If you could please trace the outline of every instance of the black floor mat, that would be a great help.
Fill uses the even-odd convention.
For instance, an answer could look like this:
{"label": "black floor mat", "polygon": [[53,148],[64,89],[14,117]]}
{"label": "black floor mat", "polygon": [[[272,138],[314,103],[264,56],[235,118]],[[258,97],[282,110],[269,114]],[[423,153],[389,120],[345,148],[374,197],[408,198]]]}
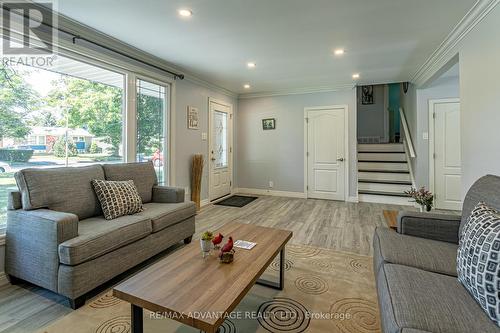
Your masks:
{"label": "black floor mat", "polygon": [[250,203],[258,198],[259,197],[247,196],[234,195],[217,203],[214,204],[217,205],[228,206],[241,208]]}

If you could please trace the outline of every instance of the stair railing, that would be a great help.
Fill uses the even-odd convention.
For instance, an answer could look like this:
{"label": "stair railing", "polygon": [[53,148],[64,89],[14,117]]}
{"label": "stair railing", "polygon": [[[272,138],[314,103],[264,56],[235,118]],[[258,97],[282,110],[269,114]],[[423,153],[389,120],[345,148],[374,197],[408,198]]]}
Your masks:
{"label": "stair railing", "polygon": [[407,121],[406,118],[404,111],[402,107],[399,108],[401,122],[403,127],[404,137],[404,142],[406,143],[409,155],[412,159],[416,157],[416,155],[414,147],[408,127]]}

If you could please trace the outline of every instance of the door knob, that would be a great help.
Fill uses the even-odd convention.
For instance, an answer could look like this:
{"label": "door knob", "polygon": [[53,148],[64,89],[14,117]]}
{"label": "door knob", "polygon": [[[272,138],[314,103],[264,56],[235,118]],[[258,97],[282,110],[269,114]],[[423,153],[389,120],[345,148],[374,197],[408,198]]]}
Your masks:
{"label": "door knob", "polygon": [[337,161],[343,162],[344,160],[344,158],[337,158]]}
{"label": "door knob", "polygon": [[217,159],[214,157],[212,157],[211,160],[214,161]]}

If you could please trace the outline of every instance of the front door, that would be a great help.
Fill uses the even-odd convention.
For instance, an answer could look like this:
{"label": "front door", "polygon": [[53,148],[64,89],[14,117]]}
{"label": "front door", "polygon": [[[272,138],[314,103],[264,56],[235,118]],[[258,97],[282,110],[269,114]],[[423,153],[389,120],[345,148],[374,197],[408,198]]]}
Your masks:
{"label": "front door", "polygon": [[232,125],[232,109],[230,105],[227,105],[211,100],[210,103],[210,122],[209,135],[210,139],[209,150],[209,175],[210,179],[209,184],[210,189],[209,192],[210,201],[212,201],[225,196],[231,194],[232,178],[232,167],[231,163],[232,147],[231,143]]}
{"label": "front door", "polygon": [[433,156],[434,168],[434,181],[435,207],[441,209],[460,210],[462,206],[461,193],[462,189],[461,154],[460,115],[460,104],[458,100],[445,100],[441,101],[433,101],[433,110],[434,130],[434,152]]}
{"label": "front door", "polygon": [[306,154],[307,162],[307,194],[309,198],[327,199],[334,200],[345,200],[345,178],[346,174],[345,167],[345,108],[340,108],[307,110],[307,150]]}

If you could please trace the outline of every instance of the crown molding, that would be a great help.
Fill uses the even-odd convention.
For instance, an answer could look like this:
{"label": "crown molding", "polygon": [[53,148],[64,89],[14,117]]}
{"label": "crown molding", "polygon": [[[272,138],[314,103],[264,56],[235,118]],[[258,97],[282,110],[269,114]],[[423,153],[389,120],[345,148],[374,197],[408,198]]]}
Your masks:
{"label": "crown molding", "polygon": [[319,93],[341,91],[354,89],[356,85],[351,83],[352,84],[342,84],[334,86],[313,87],[307,88],[302,88],[286,90],[280,90],[264,92],[249,93],[237,95],[239,99],[248,99],[265,97],[284,96],[289,95],[310,94]]}
{"label": "crown molding", "polygon": [[[73,19],[61,13],[57,12],[57,20],[58,26],[76,36],[81,36],[100,44],[106,45],[114,49],[123,53],[129,54],[134,57],[151,64],[165,69],[171,71],[181,73],[185,75],[185,80],[212,90],[232,98],[237,98],[238,94],[208,81],[179,66],[177,66],[169,62],[133,46]],[[134,60],[129,61],[134,62]]]}
{"label": "crown molding", "polygon": [[470,31],[486,17],[500,2],[500,0],[478,0],[462,19],[454,28],[441,44],[415,73],[411,78],[411,82],[418,86],[422,86],[429,80],[450,60],[456,55],[453,52],[458,44],[468,35]]}

